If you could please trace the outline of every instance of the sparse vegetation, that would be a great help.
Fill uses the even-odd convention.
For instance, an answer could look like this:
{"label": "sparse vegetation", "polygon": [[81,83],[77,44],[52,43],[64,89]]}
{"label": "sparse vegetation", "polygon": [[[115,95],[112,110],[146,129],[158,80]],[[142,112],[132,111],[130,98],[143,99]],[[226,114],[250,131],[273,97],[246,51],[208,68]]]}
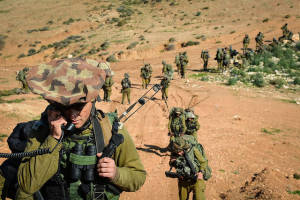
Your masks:
{"label": "sparse vegetation", "polygon": [[80,18],[76,19],[70,18],[62,23],[65,25],[69,25],[73,23],[81,20]]}
{"label": "sparse vegetation", "polygon": [[27,30],[27,33],[37,32],[48,31],[50,28],[47,26],[37,29],[35,29]]}
{"label": "sparse vegetation", "polygon": [[137,46],[138,42],[133,42],[129,44],[126,49],[129,49],[127,50],[135,48]]}
{"label": "sparse vegetation", "polygon": [[8,36],[2,35],[0,33],[0,51],[4,48],[5,44],[5,40],[7,37]]}
{"label": "sparse vegetation", "polygon": [[168,42],[169,40],[169,43],[172,43],[176,41],[177,40],[173,37],[169,38]]}
{"label": "sparse vegetation", "polygon": [[2,140],[7,137],[9,136],[6,134],[0,134],[0,141],[4,141]]}
{"label": "sparse vegetation", "polygon": [[283,17],[287,19],[291,17],[292,16],[288,15],[290,14],[286,15]]}
{"label": "sparse vegetation", "polygon": [[101,50],[107,50],[109,48],[110,44],[108,41],[103,42],[100,46]]}
{"label": "sparse vegetation", "polygon": [[300,174],[296,173],[294,173],[293,176],[294,179],[299,180],[300,180]]}
{"label": "sparse vegetation", "polygon": [[108,62],[117,62],[118,61],[115,56],[114,54],[111,55],[106,58],[107,63]]}
{"label": "sparse vegetation", "polygon": [[297,190],[293,191],[286,191],[290,194],[299,195],[300,197],[300,190]]}
{"label": "sparse vegetation", "polygon": [[181,43],[181,47],[186,47],[195,45],[199,45],[201,43],[197,41],[187,41],[189,42],[185,42]]}
{"label": "sparse vegetation", "polygon": [[262,127],[261,132],[271,135],[273,135],[281,132],[281,130],[276,128],[272,128],[266,129],[268,128],[263,128]]}
{"label": "sparse vegetation", "polygon": [[195,15],[196,16],[200,16],[201,15],[201,11],[197,11]]}
{"label": "sparse vegetation", "polygon": [[265,23],[269,21],[269,18],[266,18],[261,21],[264,23]]}
{"label": "sparse vegetation", "polygon": [[164,48],[166,51],[170,51],[175,49],[175,45],[173,44],[166,44],[165,43]]}

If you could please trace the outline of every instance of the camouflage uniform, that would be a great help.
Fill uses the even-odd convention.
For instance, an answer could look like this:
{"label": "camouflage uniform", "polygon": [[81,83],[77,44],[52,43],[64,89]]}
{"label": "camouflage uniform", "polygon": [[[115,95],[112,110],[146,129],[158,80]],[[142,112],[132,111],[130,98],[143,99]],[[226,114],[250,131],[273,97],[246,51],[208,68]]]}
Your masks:
{"label": "camouflage uniform", "polygon": [[194,138],[198,141],[197,133],[198,129],[199,131],[200,125],[198,121],[198,117],[196,116],[195,115],[192,111],[187,111],[185,115],[186,121],[185,121],[187,129],[185,133],[185,134],[194,136]]}
{"label": "camouflage uniform", "polygon": [[262,52],[264,50],[264,46],[263,41],[264,37],[263,33],[259,32],[255,39],[256,43],[256,52]]}
{"label": "camouflage uniform", "polygon": [[[49,148],[53,152],[32,157],[24,157],[18,169],[18,180],[19,186],[16,199],[34,199],[33,195],[39,190],[40,194],[46,199],[93,199],[100,194],[99,199],[119,199],[119,195],[121,191],[135,191],[144,183],[146,176],[145,172],[134,145],[133,141],[124,127],[120,129],[113,136],[111,131],[112,127],[113,116],[96,110],[94,103],[90,115],[84,125],[74,130],[65,130],[65,135],[58,141],[50,132],[50,128],[48,122],[48,113],[38,121],[25,123],[25,127],[18,125],[13,132],[26,133],[29,142],[25,141],[26,147],[25,151],[27,152],[43,148]],[[78,58],[55,60],[46,64],[42,64],[31,69],[27,77],[27,81],[32,92],[40,95],[51,104],[46,109],[55,110],[67,118],[64,112],[68,110],[77,109],[79,105],[87,105],[85,103],[95,102],[99,90],[103,85],[105,77],[105,72],[100,69],[86,63],[86,60]],[[100,141],[100,149],[103,149],[109,142],[112,137],[119,134],[123,135],[124,139],[123,143],[117,147],[115,152],[112,157],[116,165],[117,169],[115,178],[109,182],[99,181],[98,173],[94,172],[97,163],[96,152],[88,151],[90,149],[95,149],[95,140],[94,136],[96,133],[102,135]],[[75,149],[78,145],[82,147],[80,154],[79,148]],[[75,169],[83,173],[73,173]],[[79,175],[75,180],[74,175]],[[88,177],[87,170],[90,172]]]}
{"label": "camouflage uniform", "polygon": [[130,104],[130,93],[131,83],[129,79],[129,75],[126,73],[124,74],[124,78],[121,82],[122,88],[121,93],[122,91],[122,102],[120,103],[124,104],[125,97],[127,96],[128,104]]}
{"label": "camouflage uniform", "polygon": [[208,65],[208,59],[210,58],[208,50],[202,50],[201,55],[202,60],[203,58],[203,67],[204,71],[208,71],[207,67]]}
{"label": "camouflage uniform", "polygon": [[[182,176],[182,178],[178,178],[178,182],[179,198],[181,200],[185,200],[189,199],[189,195],[192,191],[193,195],[193,200],[205,200],[205,183],[203,179],[198,178],[198,174],[200,171],[203,175],[203,178],[205,178],[204,174],[207,168],[207,161],[200,151],[195,147],[197,143],[193,136],[186,135],[179,137],[175,138],[173,142],[170,145],[170,149],[172,153],[170,162],[170,166],[175,168],[177,173],[183,174],[191,175],[192,171],[191,167],[186,160],[188,157],[191,162],[195,171],[196,180],[192,179],[188,179]],[[180,155],[179,152],[185,152],[184,155]]]}
{"label": "camouflage uniform", "polygon": [[181,78],[185,78],[186,68],[187,65],[189,61],[188,62],[188,58],[186,52],[184,52],[180,55],[179,60],[180,66],[180,70]]}
{"label": "camouflage uniform", "polygon": [[229,49],[226,47],[223,52],[223,69],[226,70],[228,69],[230,65],[230,61],[231,57]]}
{"label": "camouflage uniform", "polygon": [[162,90],[161,88],[162,94],[162,99],[164,100],[168,100],[168,90],[170,83],[170,81],[168,77],[166,75],[161,81],[160,86],[161,84]]}
{"label": "camouflage uniform", "polygon": [[180,65],[181,67],[180,62],[180,57],[182,53],[179,53],[179,54],[175,56],[175,62],[177,69],[177,70],[178,75],[181,75],[181,69]]}
{"label": "camouflage uniform", "polygon": [[224,58],[223,52],[219,47],[216,54],[215,60],[217,60],[218,66],[218,70],[217,68],[218,71],[221,70],[223,71],[223,56]]}
{"label": "camouflage uniform", "polygon": [[164,61],[162,61],[163,69],[162,67],[162,72],[164,76],[167,76],[171,81],[173,78],[173,69],[171,64],[168,64]]}
{"label": "camouflage uniform", "polygon": [[243,53],[244,55],[246,51],[250,42],[250,38],[249,38],[248,34],[246,34],[243,40]]}
{"label": "camouflage uniform", "polygon": [[141,75],[140,75],[142,79],[142,88],[145,89],[146,87],[146,90],[151,80],[152,70],[152,68],[150,64],[145,64],[141,69]]}
{"label": "camouflage uniform", "polygon": [[17,91],[18,95],[20,93],[26,94],[30,92],[29,87],[28,89],[28,85],[26,81],[26,77],[29,70],[29,69],[30,68],[26,67],[24,68],[20,71],[17,72],[16,80],[20,81],[22,85],[22,88],[18,89]]}
{"label": "camouflage uniform", "polygon": [[114,83],[113,79],[112,81],[112,75],[114,74],[110,74],[113,72],[109,73],[107,73],[105,81],[103,86],[104,96],[104,101],[110,102],[111,101],[110,98],[112,90],[112,86]]}
{"label": "camouflage uniform", "polygon": [[171,109],[170,114],[168,128],[168,130],[172,137],[173,136],[178,136],[183,135],[186,131],[185,117],[184,114],[183,109],[175,107]]}

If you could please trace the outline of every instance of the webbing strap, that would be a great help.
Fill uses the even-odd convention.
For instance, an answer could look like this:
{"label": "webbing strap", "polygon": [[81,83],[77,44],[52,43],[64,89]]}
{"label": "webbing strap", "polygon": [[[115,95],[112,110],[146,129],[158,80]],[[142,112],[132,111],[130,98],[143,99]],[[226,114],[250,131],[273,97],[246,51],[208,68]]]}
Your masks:
{"label": "webbing strap", "polygon": [[72,153],[70,155],[70,159],[69,159],[71,163],[78,165],[95,165],[97,161],[97,159],[96,155],[86,156],[88,155],[79,155]]}
{"label": "webbing strap", "polygon": [[103,134],[102,129],[98,120],[95,105],[95,103],[93,103],[92,110],[92,116],[93,130],[94,132],[96,145],[97,153],[99,153],[103,152],[104,146],[105,146],[104,142],[104,138]]}

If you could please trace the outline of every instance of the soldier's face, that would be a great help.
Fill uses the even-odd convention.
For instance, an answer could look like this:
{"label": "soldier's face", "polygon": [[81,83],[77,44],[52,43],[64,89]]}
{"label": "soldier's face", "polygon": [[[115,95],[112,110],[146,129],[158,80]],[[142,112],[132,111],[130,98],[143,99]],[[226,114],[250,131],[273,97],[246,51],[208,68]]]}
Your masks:
{"label": "soldier's face", "polygon": [[76,128],[81,128],[89,118],[91,111],[92,107],[92,103],[91,102],[87,102],[89,103],[79,105],[77,106],[72,106],[67,109],[66,109],[63,111],[64,115],[67,119],[67,121],[69,121],[74,124]]}

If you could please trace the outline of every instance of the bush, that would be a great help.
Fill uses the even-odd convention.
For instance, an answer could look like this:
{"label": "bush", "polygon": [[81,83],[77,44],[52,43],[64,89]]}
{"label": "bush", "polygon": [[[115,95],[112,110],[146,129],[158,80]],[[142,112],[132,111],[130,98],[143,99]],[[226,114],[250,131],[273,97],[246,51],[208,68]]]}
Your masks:
{"label": "bush", "polygon": [[232,86],[230,85],[235,85],[237,83],[238,79],[235,77],[230,77],[228,80],[227,85]]}
{"label": "bush", "polygon": [[124,19],[120,21],[115,25],[120,27],[126,24],[128,22]]}
{"label": "bush", "polygon": [[171,43],[175,42],[177,40],[173,37],[171,37],[171,39],[170,37],[168,41]]}
{"label": "bush", "polygon": [[26,56],[30,56],[36,54],[38,52],[36,50],[32,48],[33,49],[29,49],[28,51],[28,55]]}
{"label": "bush", "polygon": [[130,8],[123,5],[121,5],[121,6],[117,8],[118,13],[119,11],[119,16],[122,18],[129,17],[134,14],[134,11]]}
{"label": "bush", "polygon": [[270,80],[269,84],[270,83],[272,86],[273,84],[276,88],[280,89],[278,88],[282,88],[282,87],[285,83],[285,81],[283,79],[279,78],[273,80]]}
{"label": "bush", "polygon": [[209,77],[207,76],[203,76],[199,79],[202,81],[209,81]]}
{"label": "bush", "polygon": [[251,76],[250,79],[252,81],[253,85],[257,86],[258,87],[263,87],[265,86],[265,82],[264,79],[263,74],[259,73],[255,73],[257,74]]}
{"label": "bush", "polygon": [[114,54],[111,55],[106,58],[107,63],[108,62],[117,62],[118,61],[115,56]]}
{"label": "bush", "polygon": [[135,48],[138,43],[139,42],[132,42],[129,46],[128,45],[126,49],[131,49]]}
{"label": "bush", "polygon": [[23,53],[19,55],[18,58],[22,58],[27,56]]}
{"label": "bush", "polygon": [[265,23],[269,21],[269,18],[265,18],[265,20],[264,18],[262,22]]}
{"label": "bush", "polygon": [[107,50],[109,48],[110,44],[108,41],[103,42],[100,46],[101,50]]}
{"label": "bush", "polygon": [[242,70],[235,68],[233,68],[230,73],[231,76],[235,76],[244,77],[246,76],[246,73]]}
{"label": "bush", "polygon": [[295,46],[295,47],[299,52],[300,50],[300,42],[297,42]]}
{"label": "bush", "polygon": [[5,44],[5,39],[8,37],[0,34],[0,51],[4,48]]}
{"label": "bush", "polygon": [[173,44],[166,44],[165,43],[164,48],[166,51],[170,51],[175,49],[175,45]]}
{"label": "bush", "polygon": [[200,10],[199,12],[198,10],[195,15],[196,16],[200,16],[201,14]]}
{"label": "bush", "polygon": [[199,45],[201,43],[197,41],[187,41],[189,42],[184,43],[186,42],[182,43],[181,42],[181,47],[186,47],[195,45]]}
{"label": "bush", "polygon": [[296,77],[293,82],[293,84],[298,85],[300,85],[300,77]]}

